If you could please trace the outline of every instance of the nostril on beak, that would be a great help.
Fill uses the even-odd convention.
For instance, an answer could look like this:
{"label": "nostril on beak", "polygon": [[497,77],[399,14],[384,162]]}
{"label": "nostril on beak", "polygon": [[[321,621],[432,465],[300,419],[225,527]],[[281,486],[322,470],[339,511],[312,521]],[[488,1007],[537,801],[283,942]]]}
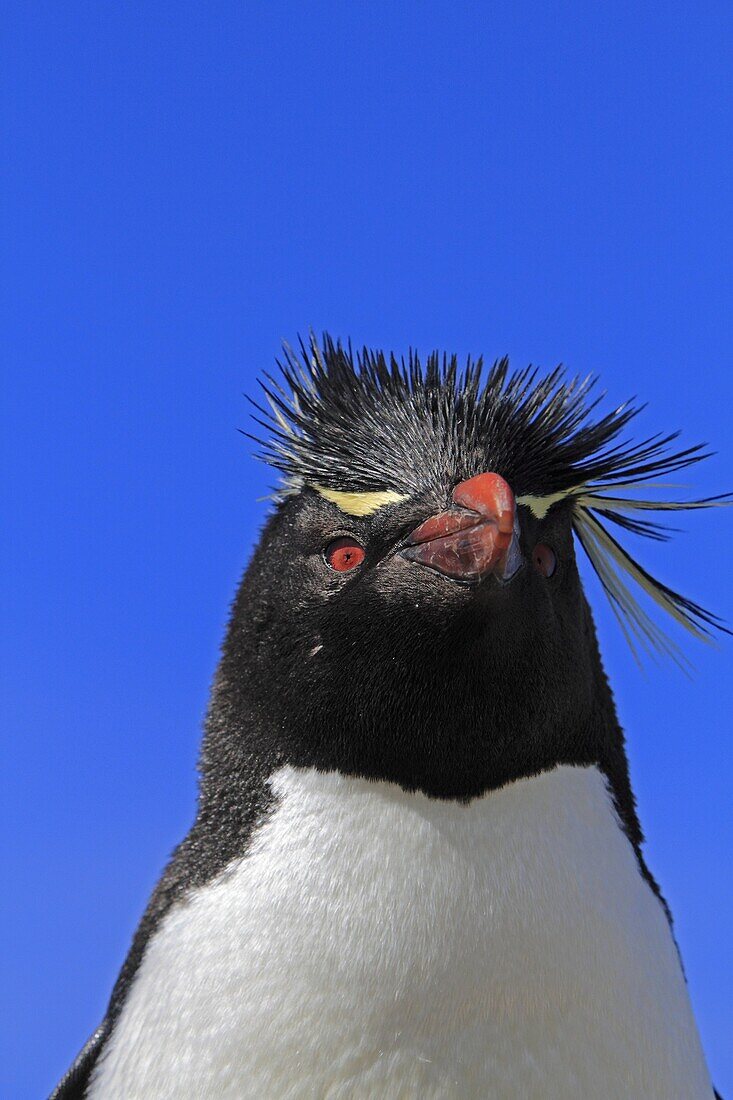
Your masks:
{"label": "nostril on beak", "polygon": [[512,534],[516,512],[516,505],[513,491],[505,479],[496,473],[486,472],[460,483],[453,491],[452,498],[455,504],[473,511],[495,523],[502,534]]}

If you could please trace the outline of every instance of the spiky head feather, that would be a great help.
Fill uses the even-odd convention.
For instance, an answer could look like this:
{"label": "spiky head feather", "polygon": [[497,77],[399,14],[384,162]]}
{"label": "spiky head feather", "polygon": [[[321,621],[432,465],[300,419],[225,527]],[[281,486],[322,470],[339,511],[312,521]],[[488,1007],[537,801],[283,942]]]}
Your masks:
{"label": "spiky head feather", "polygon": [[635,494],[672,488],[657,481],[709,457],[704,445],[674,449],[679,433],[658,434],[638,442],[619,441],[619,436],[641,409],[630,401],[595,419],[593,414],[605,394],[596,394],[596,377],[568,378],[561,366],[543,377],[531,367],[510,373],[508,358],[499,359],[485,375],[481,358],[459,367],[457,357],[432,353],[423,364],[413,351],[405,359],[366,349],[356,353],[325,335],[321,346],[313,336],[296,351],[286,345],[278,379],[266,374],[262,386],[269,408],[257,406],[256,421],[268,430],[259,456],[283,474],[282,495],[310,484],[330,494],[369,494],[397,500],[415,495],[450,478],[458,482],[486,469],[499,473],[510,483],[518,500],[540,518],[561,500],[572,503],[573,528],[609,599],[629,643],[680,658],[678,648],[641,606],[626,581],[636,582],[654,602],[696,637],[708,641],[714,629],[726,630],[719,618],[649,575],[611,533],[607,523],[655,540],[669,538],[669,528],[646,517],[646,513],[698,509],[731,503],[728,495],[688,501],[667,498],[651,499]]}

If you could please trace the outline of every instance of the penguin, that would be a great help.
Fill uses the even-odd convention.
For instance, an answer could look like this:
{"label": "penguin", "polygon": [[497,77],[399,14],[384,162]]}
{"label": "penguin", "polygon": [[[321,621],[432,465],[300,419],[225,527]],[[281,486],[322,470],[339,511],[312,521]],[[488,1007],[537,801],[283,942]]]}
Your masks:
{"label": "penguin", "polygon": [[598,416],[594,380],[511,369],[504,358],[485,373],[481,360],[359,353],[327,336],[290,349],[262,384],[267,404],[256,408],[260,454],[281,477],[273,508],[235,598],[204,726],[197,815],[153,892],[100,1025],[51,1096],[55,1100],[383,1099],[708,1100],[714,1096],[665,899],[646,863],[625,745],[576,560],[577,546],[587,554],[632,646],[685,660],[681,650],[638,599],[639,591],[699,639],[724,628],[719,618],[654,578],[622,543],[628,533],[660,539],[665,531],[648,514],[729,503],[727,497],[685,501],[659,496],[658,480],[706,457],[702,446],[674,449],[675,434],[628,442],[622,434],[639,410],[630,403]]}

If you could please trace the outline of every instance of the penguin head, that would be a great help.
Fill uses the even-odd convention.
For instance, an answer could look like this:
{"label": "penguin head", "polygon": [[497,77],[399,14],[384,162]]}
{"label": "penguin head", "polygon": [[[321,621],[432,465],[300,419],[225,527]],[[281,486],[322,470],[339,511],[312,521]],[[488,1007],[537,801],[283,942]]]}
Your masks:
{"label": "penguin head", "polygon": [[[651,502],[628,496],[628,489],[701,458],[701,448],[669,451],[670,438],[625,445],[615,440],[637,410],[626,405],[593,422],[592,379],[566,381],[560,369],[541,379],[531,370],[510,374],[506,359],[495,364],[482,385],[481,361],[459,370],[455,359],[431,355],[424,368],[414,355],[404,362],[365,350],[359,357],[328,339],[287,357],[280,381],[264,385],[271,412],[264,455],[284,476],[283,486],[236,600],[220,681],[245,702],[252,722],[277,741],[277,757],[290,763],[388,779],[444,797],[465,797],[556,763],[597,758],[609,724],[598,712],[612,706],[575,557],[576,541],[587,551],[609,596],[642,641],[668,650],[671,644],[629,593],[625,573],[694,633],[703,634],[717,621],[710,614],[652,579],[623,549],[599,516],[645,535],[658,533],[645,517]],[[708,502],[666,503],[662,507],[700,506]]]}

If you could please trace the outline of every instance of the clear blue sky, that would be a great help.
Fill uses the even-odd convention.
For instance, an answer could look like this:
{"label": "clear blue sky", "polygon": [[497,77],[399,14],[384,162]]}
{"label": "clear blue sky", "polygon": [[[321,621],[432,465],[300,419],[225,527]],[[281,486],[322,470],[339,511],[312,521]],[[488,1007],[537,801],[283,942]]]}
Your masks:
{"label": "clear blue sky", "polygon": [[[269,368],[281,342],[310,327],[397,349],[437,347],[601,374],[612,400],[649,400],[639,432],[682,427],[689,441],[709,440],[721,453],[689,480],[703,493],[733,488],[731,334],[733,9],[729,3],[288,3],[24,2],[3,7],[6,134],[3,161],[3,481],[10,497],[4,507],[3,684],[5,881],[1,937],[6,953],[0,1095],[20,1100],[44,1095],[100,1018],[128,942],[167,855],[192,820],[201,719],[230,600],[267,510],[261,498],[273,480],[240,434],[257,371]],[[591,585],[605,655],[625,725],[650,862],[671,903],[705,1046],[718,1087],[733,1093],[731,990],[731,641],[717,651],[689,642],[698,673],[689,681],[672,666],[638,672],[595,585]],[[694,517],[673,545],[644,551],[663,577],[732,619],[731,514]]]}

